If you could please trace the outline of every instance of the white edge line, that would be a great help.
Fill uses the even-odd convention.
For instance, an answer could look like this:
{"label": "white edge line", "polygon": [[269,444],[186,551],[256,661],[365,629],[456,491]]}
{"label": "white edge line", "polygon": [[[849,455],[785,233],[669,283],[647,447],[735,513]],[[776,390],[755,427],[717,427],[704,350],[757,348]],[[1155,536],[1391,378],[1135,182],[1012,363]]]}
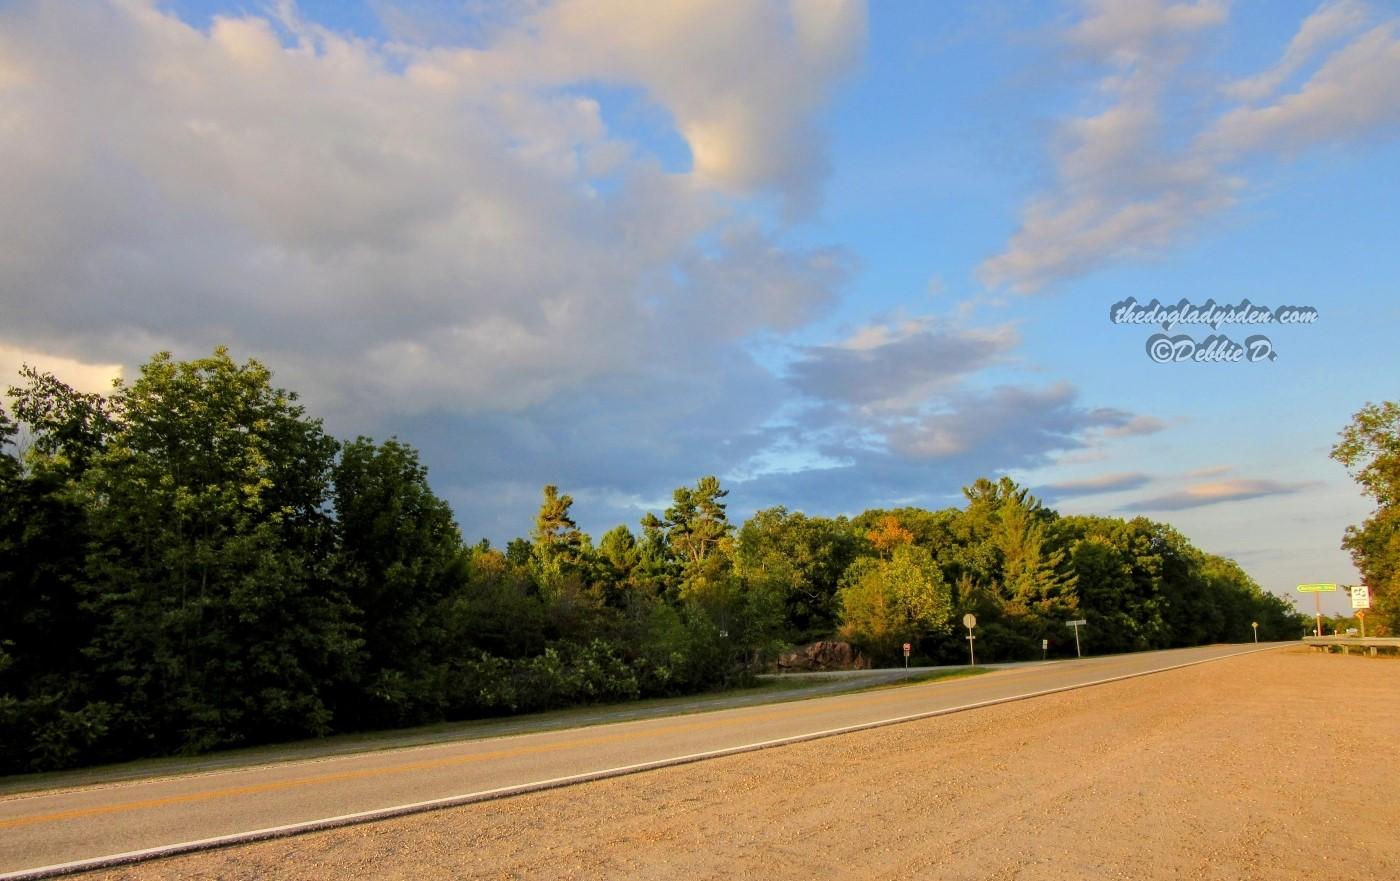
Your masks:
{"label": "white edge line", "polygon": [[246,844],[394,818],[604,779],[819,739],[1116,682],[1283,647],[1272,645],[1153,669],[966,704],[714,750],[442,798],[162,846],[0,874],[0,881],[32,881],[224,847]]}

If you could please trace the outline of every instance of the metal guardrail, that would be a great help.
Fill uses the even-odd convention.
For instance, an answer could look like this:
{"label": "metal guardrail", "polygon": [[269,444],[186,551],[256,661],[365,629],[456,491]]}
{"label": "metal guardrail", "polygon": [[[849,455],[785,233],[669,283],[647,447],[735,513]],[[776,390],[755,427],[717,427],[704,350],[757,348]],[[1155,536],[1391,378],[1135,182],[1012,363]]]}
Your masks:
{"label": "metal guardrail", "polygon": [[1309,644],[1321,645],[1380,646],[1400,647],[1400,637],[1305,637],[1304,641]]}
{"label": "metal guardrail", "polygon": [[1319,648],[1340,647],[1344,653],[1349,653],[1352,648],[1369,649],[1372,655],[1377,654],[1377,649],[1400,649],[1400,637],[1304,637],[1303,643]]}

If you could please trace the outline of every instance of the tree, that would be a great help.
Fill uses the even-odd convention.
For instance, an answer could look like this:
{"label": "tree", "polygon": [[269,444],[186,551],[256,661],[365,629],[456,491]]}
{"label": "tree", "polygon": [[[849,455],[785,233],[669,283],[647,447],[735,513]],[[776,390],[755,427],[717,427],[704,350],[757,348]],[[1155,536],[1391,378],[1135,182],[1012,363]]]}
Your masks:
{"label": "tree", "polygon": [[900,544],[892,549],[889,559],[866,557],[856,560],[845,575],[839,596],[842,613],[842,634],[877,654],[891,659],[902,641],[916,641],[928,635],[948,631],[952,608],[950,593],[937,566],[926,549],[910,544]]}
{"label": "tree", "polygon": [[537,550],[547,558],[561,556],[572,557],[576,555],[582,539],[582,534],[569,513],[574,500],[568,495],[560,495],[556,485],[546,485],[543,489],[543,500],[537,514],[532,539]]}
{"label": "tree", "polygon": [[[0,406],[0,773],[40,770],[104,758],[103,743],[111,710],[109,704],[93,702],[86,660],[81,653],[92,634],[91,618],[82,610],[77,589],[82,579],[86,535],[84,511],[71,489],[63,468],[42,466],[25,470],[13,453],[13,440],[19,429]],[[31,465],[50,458],[31,449]]]}
{"label": "tree", "polygon": [[138,379],[115,390],[115,422],[104,447],[92,460],[79,483],[88,507],[94,547],[87,564],[86,601],[100,623],[89,653],[109,692],[124,695],[120,722],[136,752],[196,751],[243,742],[319,734],[329,731],[333,710],[327,698],[347,676],[358,647],[350,603],[327,578],[333,533],[324,509],[336,444],[295,402],[295,395],[271,385],[271,372],[254,360],[237,366],[223,347],[207,358],[179,363],[163,352],[142,367]]}
{"label": "tree", "polygon": [[836,599],[841,577],[862,549],[863,543],[853,526],[844,518],[809,517],[799,512],[790,512],[780,506],[758,512],[743,525],[737,535],[735,556],[738,573],[750,584],[775,593],[783,604],[783,625],[791,639],[801,642],[828,636],[836,630],[839,616]]}
{"label": "tree", "polygon": [[19,374],[29,382],[22,386],[12,386],[7,390],[13,399],[17,419],[33,433],[33,450],[41,456],[45,467],[63,472],[65,477],[75,477],[82,473],[88,463],[104,446],[118,424],[120,402],[92,393],[78,392],[52,375],[25,364]]}
{"label": "tree", "polygon": [[1043,620],[1056,618],[1078,609],[1078,598],[1075,593],[1076,577],[1067,570],[1064,551],[1046,549],[1045,525],[1047,518],[1037,502],[1027,503],[1028,496],[1019,493],[1004,500],[998,514],[993,541],[1001,555],[1002,585],[1003,597],[1013,614],[1033,616]]}
{"label": "tree", "polygon": [[1354,415],[1352,423],[1341,432],[1340,439],[1331,452],[1331,457],[1342,464],[1376,504],[1375,512],[1361,524],[1348,526],[1341,545],[1351,553],[1354,562],[1372,596],[1372,609],[1368,621],[1374,634],[1400,633],[1400,403],[1387,401],[1380,404],[1369,403]]}
{"label": "tree", "polygon": [[434,661],[443,649],[445,634],[441,605],[464,578],[460,535],[448,505],[433,493],[415,449],[393,438],[378,445],[364,436],[344,445],[332,473],[337,553],[333,577],[358,611],[363,641],[358,707],[343,722],[354,726],[410,723],[438,717],[439,711],[433,691]]}
{"label": "tree", "polygon": [[875,549],[880,555],[888,557],[896,547],[913,543],[914,535],[911,531],[903,527],[897,517],[891,514],[883,515],[877,525],[867,533],[867,538]]}
{"label": "tree", "polygon": [[666,530],[668,544],[675,554],[687,565],[701,562],[713,551],[726,542],[733,529],[725,514],[725,506],[721,501],[729,492],[722,489],[716,476],[705,476],[698,481],[695,488],[681,487],[674,490],[672,506],[667,509],[659,525]]}

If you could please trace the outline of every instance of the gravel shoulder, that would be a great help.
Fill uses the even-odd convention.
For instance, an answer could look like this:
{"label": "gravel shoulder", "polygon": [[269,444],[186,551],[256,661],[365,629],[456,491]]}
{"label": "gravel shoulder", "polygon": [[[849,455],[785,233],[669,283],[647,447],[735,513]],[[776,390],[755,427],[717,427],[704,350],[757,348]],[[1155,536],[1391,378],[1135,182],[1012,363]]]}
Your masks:
{"label": "gravel shoulder", "polygon": [[468,878],[808,879],[814,877],[980,879],[1304,879],[1399,878],[1400,770],[1393,748],[1400,730],[1400,662],[1289,649],[1245,656],[1102,686],[753,753],[356,827],[153,862],[81,878],[131,879],[363,877],[429,879]]}

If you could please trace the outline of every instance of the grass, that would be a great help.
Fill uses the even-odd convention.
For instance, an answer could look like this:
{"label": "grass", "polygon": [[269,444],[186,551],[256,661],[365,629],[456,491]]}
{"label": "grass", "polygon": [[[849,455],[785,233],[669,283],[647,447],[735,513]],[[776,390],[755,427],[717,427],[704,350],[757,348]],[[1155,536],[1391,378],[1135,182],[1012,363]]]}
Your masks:
{"label": "grass", "polygon": [[929,671],[890,681],[883,677],[898,671],[869,670],[876,683],[860,675],[841,680],[786,676],[763,679],[759,685],[679,697],[647,699],[613,704],[588,705],[516,716],[438,723],[410,728],[339,734],[316,739],[225,750],[197,756],[160,757],[69,770],[0,777],[0,797],[34,791],[117,783],[172,775],[218,771],[288,761],[311,761],[349,754],[548,731],[667,716],[675,716],[757,704],[780,703],[822,696],[910,686],[990,672],[983,668]]}

